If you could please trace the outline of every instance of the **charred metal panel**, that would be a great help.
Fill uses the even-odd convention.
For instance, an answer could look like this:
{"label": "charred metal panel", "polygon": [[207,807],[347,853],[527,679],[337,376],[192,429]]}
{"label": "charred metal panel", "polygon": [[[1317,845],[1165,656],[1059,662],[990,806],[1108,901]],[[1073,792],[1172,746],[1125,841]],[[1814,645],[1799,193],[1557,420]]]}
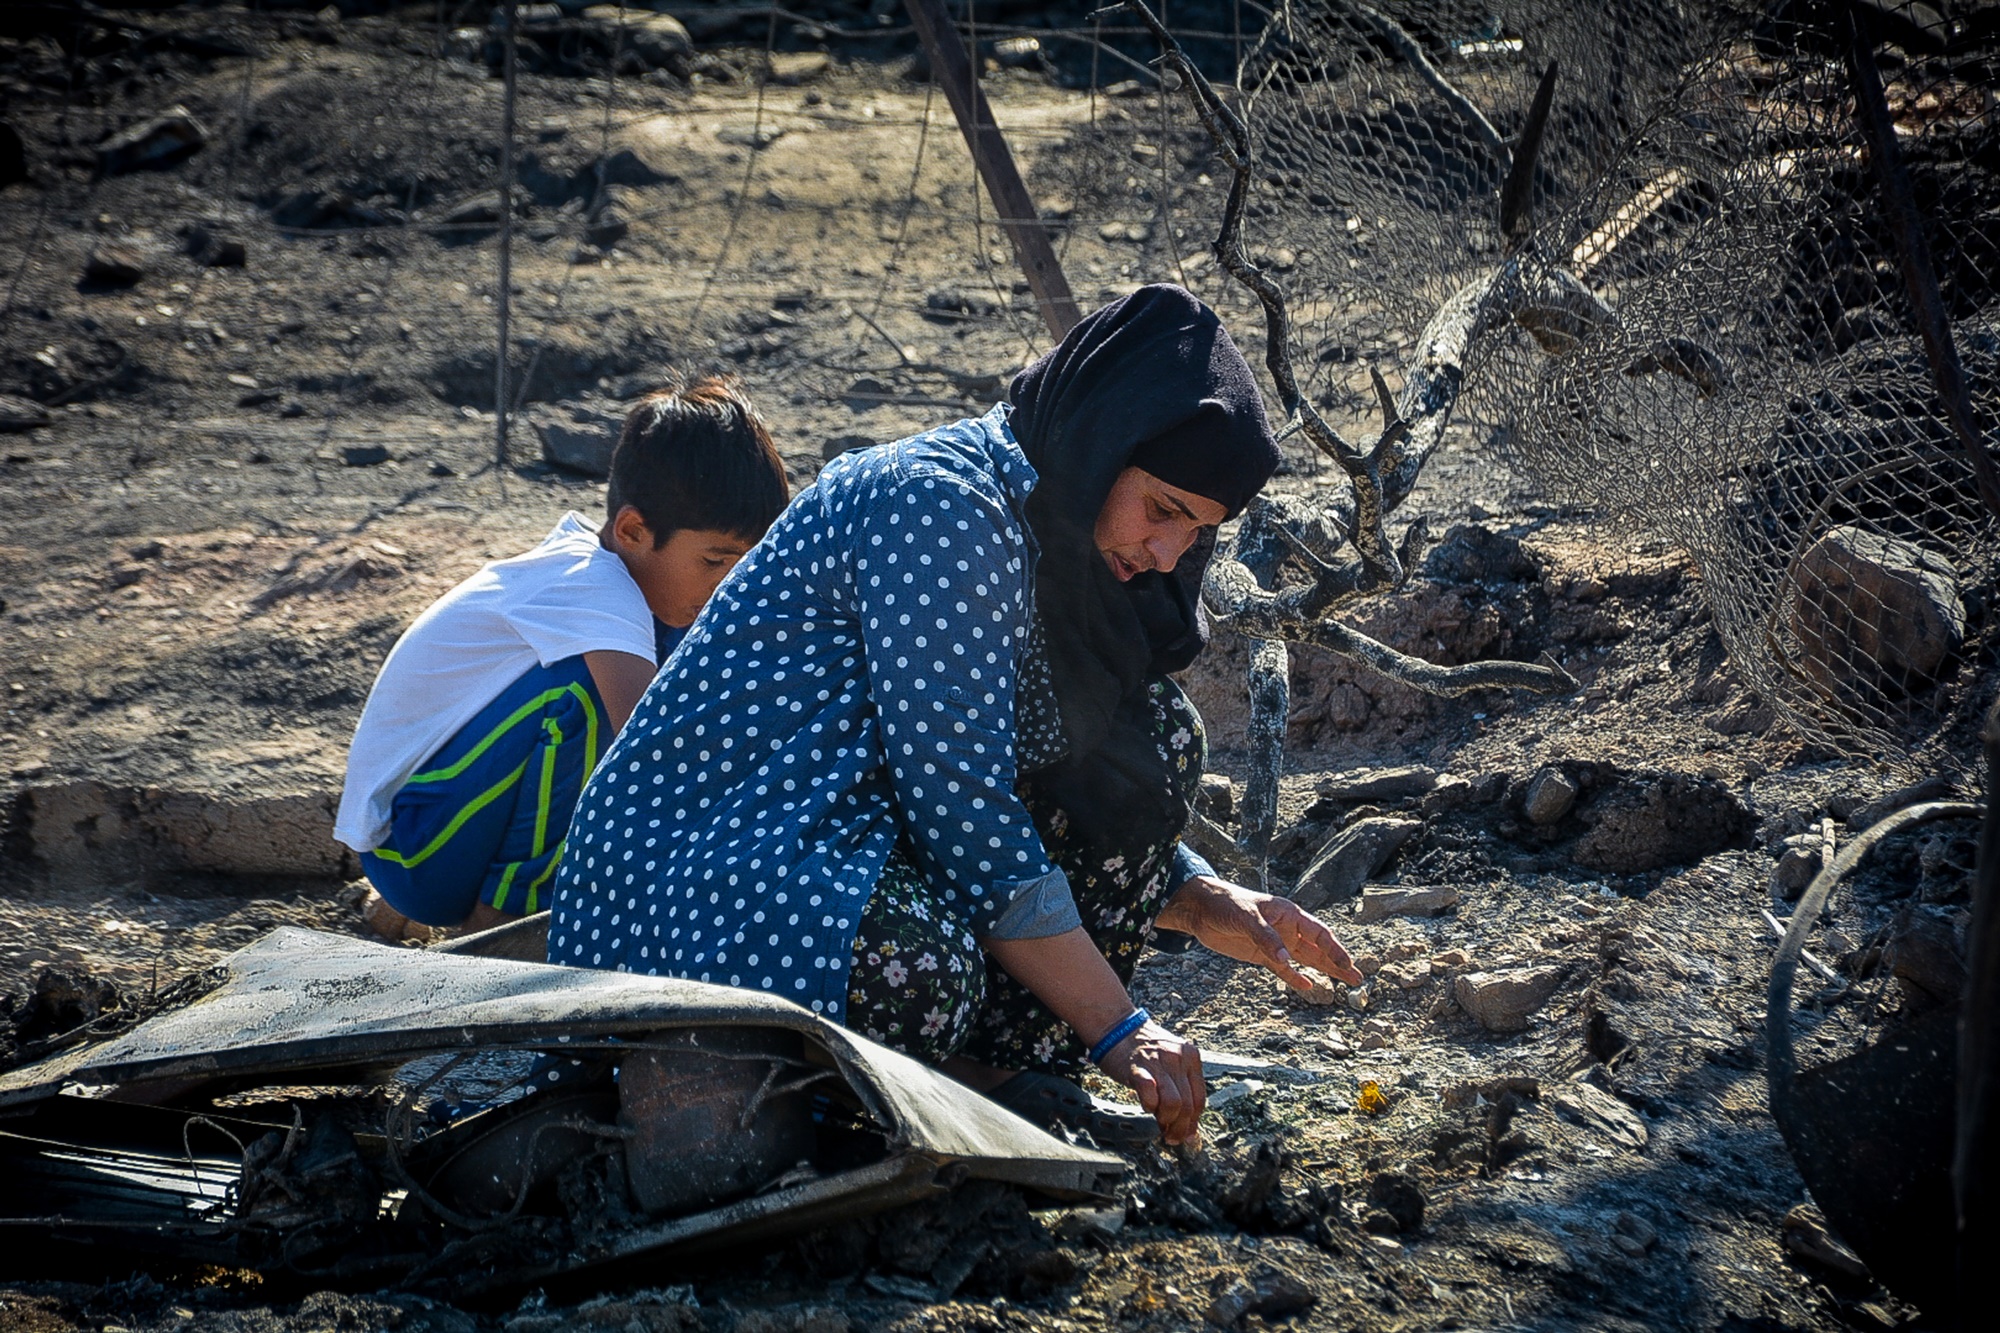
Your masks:
{"label": "charred metal panel", "polygon": [[[0,1234],[90,1241],[252,1266],[305,1265],[321,1281],[442,1283],[458,1293],[530,1282],[658,1249],[730,1244],[862,1216],[980,1176],[1070,1197],[1100,1192],[1124,1162],[1053,1138],[934,1070],[769,995],[683,981],[574,969],[462,953],[416,952],[286,928],[233,955],[221,986],[120,1036],[0,1076],[0,1171],[41,1188],[0,1201]],[[412,1115],[416,1097],[450,1070],[540,1052],[538,1091],[422,1129]],[[328,1094],[419,1062],[402,1075],[403,1100],[369,1126],[332,1120]],[[284,1109],[283,1123],[234,1117],[214,1099],[246,1092]],[[452,1260],[468,1244],[510,1256],[485,1268]],[[575,1085],[547,1082],[549,1069],[577,1070]],[[526,931],[515,933],[504,952],[524,951]]]}

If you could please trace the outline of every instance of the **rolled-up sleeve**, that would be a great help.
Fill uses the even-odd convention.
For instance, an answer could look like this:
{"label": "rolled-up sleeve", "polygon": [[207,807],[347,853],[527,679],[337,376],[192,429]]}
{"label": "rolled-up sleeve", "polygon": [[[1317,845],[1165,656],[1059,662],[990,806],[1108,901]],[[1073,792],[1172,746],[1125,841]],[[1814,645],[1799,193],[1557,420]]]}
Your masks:
{"label": "rolled-up sleeve", "polygon": [[[890,777],[904,824],[925,871],[978,937],[987,938],[1021,896],[1050,907],[1051,875],[1068,899],[1068,885],[1050,861],[1029,813],[1015,792],[1014,659],[1027,625],[1029,572],[1024,535],[1014,514],[953,478],[919,471],[881,489],[856,521],[855,600],[861,617],[868,673]],[[1030,907],[1009,923],[1036,935],[1049,916]]]}
{"label": "rolled-up sleeve", "polygon": [[1214,867],[1184,842],[1178,842],[1173,857],[1173,867],[1169,882],[1169,895],[1193,879],[1200,876],[1215,877]]}
{"label": "rolled-up sleeve", "polygon": [[1066,933],[1083,925],[1066,875],[1058,867],[1040,880],[1020,887],[1010,905],[1000,915],[988,933],[988,937],[1003,940],[1043,938]]}

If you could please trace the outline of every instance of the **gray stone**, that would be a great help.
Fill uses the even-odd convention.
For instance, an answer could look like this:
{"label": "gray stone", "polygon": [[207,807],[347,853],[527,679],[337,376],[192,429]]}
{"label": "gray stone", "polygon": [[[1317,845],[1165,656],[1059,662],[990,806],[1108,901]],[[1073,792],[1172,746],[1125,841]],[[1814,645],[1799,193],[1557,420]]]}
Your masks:
{"label": "gray stone", "polygon": [[1299,879],[1292,898],[1309,911],[1329,903],[1345,902],[1359,893],[1364,883],[1378,873],[1407,841],[1424,829],[1421,820],[1385,816],[1362,818],[1335,833],[1322,847]]}
{"label": "gray stone", "polygon": [[230,792],[118,787],[87,780],[33,787],[22,794],[16,827],[32,853],[64,883],[86,884],[183,872],[352,879],[360,871],[354,855],[332,837],[339,790],[250,797]]}
{"label": "gray stone", "polygon": [[94,247],[86,259],[81,276],[85,283],[103,287],[131,287],[145,275],[145,256],[138,246],[129,242],[107,241]]}
{"label": "gray stone", "polygon": [[378,445],[361,445],[344,447],[341,452],[343,464],[350,467],[376,466],[388,462],[392,456],[386,446]]}
{"label": "gray stone", "polygon": [[1776,710],[1753,693],[1728,705],[1705,721],[1708,728],[1722,735],[1763,735],[1776,721]]}
{"label": "gray stone", "polygon": [[1815,834],[1788,839],[1777,864],[1773,870],[1770,883],[1773,894],[1786,901],[1796,899],[1819,871],[1822,862],[1821,839]]}
{"label": "gray stone", "polygon": [[106,176],[144,168],[167,166],[189,157],[206,143],[206,133],[185,107],[176,105],[162,114],[143,121],[106,139],[98,148],[100,168]]}
{"label": "gray stone", "polygon": [[1205,814],[1215,819],[1226,820],[1233,818],[1235,794],[1232,781],[1226,774],[1211,773],[1203,775],[1197,795],[1197,806]]}
{"label": "gray stone", "polygon": [[1437,785],[1440,778],[1434,769],[1418,765],[1352,770],[1322,779],[1316,789],[1317,796],[1324,800],[1353,803],[1404,799],[1423,796]]}
{"label": "gray stone", "polygon": [[1015,36],[1001,39],[993,44],[994,60],[1004,68],[1030,68],[1038,66],[1042,59],[1042,45],[1037,38],[1030,36]]}
{"label": "gray stone", "polygon": [[1871,1276],[1865,1264],[1853,1251],[1829,1230],[1823,1217],[1812,1204],[1800,1204],[1789,1211],[1784,1220],[1783,1229],[1785,1248],[1794,1255],[1849,1278],[1865,1280]]}
{"label": "gray stone", "polygon": [[1360,1049],[1366,1052],[1392,1048],[1398,1035],[1393,1021],[1383,1017],[1367,1019],[1358,1030]]}
{"label": "gray stone", "polygon": [[601,159],[594,172],[606,186],[644,187],[675,182],[681,178],[677,174],[663,170],[632,147],[626,146],[615,150]]}
{"label": "gray stone", "polygon": [[1627,1210],[1617,1213],[1612,1220],[1614,1235],[1630,1242],[1637,1247],[1637,1253],[1642,1254],[1652,1249],[1658,1240],[1658,1233],[1651,1223],[1636,1213]]}
{"label": "gray stone", "polygon": [[1458,905],[1460,901],[1459,890],[1449,886],[1404,887],[1370,885],[1363,888],[1355,920],[1360,923],[1366,923],[1392,916],[1436,916]]}
{"label": "gray stone", "polygon": [[1253,1277],[1238,1277],[1229,1282],[1215,1295],[1205,1315],[1210,1322],[1224,1328],[1237,1327],[1247,1315],[1255,1314],[1267,1320],[1282,1320],[1305,1311],[1316,1303],[1317,1296],[1297,1278],[1279,1269],[1269,1268],[1260,1271]]}
{"label": "gray stone", "polygon": [[1385,1213],[1393,1220],[1396,1232],[1407,1233],[1418,1231],[1423,1223],[1427,1202],[1425,1195],[1415,1177],[1401,1172],[1390,1171],[1378,1174],[1371,1180],[1367,1194],[1367,1204]]}
{"label": "gray stone", "polygon": [[497,191],[487,191],[463,199],[451,205],[438,217],[438,221],[447,226],[460,228],[498,225],[502,219],[500,195]]}
{"label": "gray stone", "polygon": [[765,125],[729,125],[717,129],[717,139],[724,143],[759,150],[766,148],[780,139],[787,132],[785,127]]}
{"label": "gray stone", "polygon": [[956,320],[958,316],[991,317],[1001,313],[1000,303],[987,293],[957,288],[940,288],[927,293],[925,301],[926,318]]}
{"label": "gray stone", "polygon": [[770,80],[780,86],[799,86],[822,79],[832,68],[831,58],[826,52],[811,51],[807,52],[772,52],[769,56]]}
{"label": "gray stone", "polygon": [[606,204],[587,220],[583,232],[584,240],[600,249],[610,249],[629,234],[630,224],[623,211],[614,204]]}
{"label": "gray stone", "polygon": [[1536,566],[1516,539],[1475,524],[1460,524],[1452,527],[1425,559],[1425,574],[1440,582],[1479,583],[1533,580],[1537,574]]}
{"label": "gray stone", "polygon": [[1571,857],[1578,866],[1605,873],[1632,874],[1677,864],[1691,864],[1723,849],[1748,846],[1757,821],[1736,793],[1711,779],[1671,772],[1627,775],[1613,792],[1597,799],[1581,816],[1590,827],[1572,846]]}
{"label": "gray stone", "polygon": [[1577,784],[1560,768],[1551,766],[1540,769],[1529,783],[1523,801],[1523,813],[1530,823],[1540,826],[1552,825],[1564,818],[1574,806],[1578,791]]}
{"label": "gray stone", "polygon": [[544,460],[558,467],[597,478],[608,478],[612,457],[623,424],[619,418],[583,407],[541,411],[531,417],[531,423],[541,441]]}
{"label": "gray stone", "polygon": [[1476,972],[1457,977],[1454,986],[1454,997],[1461,1008],[1490,1032],[1505,1034],[1525,1030],[1533,1013],[1553,995],[1563,979],[1564,969],[1556,965],[1496,972]]}
{"label": "gray stone", "polygon": [[1455,775],[1447,774],[1439,777],[1434,787],[1425,794],[1420,805],[1421,813],[1428,817],[1459,810],[1472,802],[1473,785],[1468,779]]}
{"label": "gray stone", "polygon": [[1909,907],[1898,913],[1890,928],[1890,936],[1882,956],[1907,999],[1922,1007],[1956,1002],[1965,990],[1965,968],[1952,926],[1916,909]]}
{"label": "gray stone", "polygon": [[1798,557],[1789,620],[1797,642],[1793,664],[1808,682],[1835,699],[1905,689],[1935,677],[1965,638],[1966,615],[1953,566],[1945,556],[1911,543],[1848,524],[1833,529]]}
{"label": "gray stone", "polygon": [[1550,1093],[1549,1103],[1559,1116],[1574,1123],[1582,1125],[1625,1147],[1637,1150],[1645,1148],[1650,1136],[1645,1124],[1634,1111],[1618,1098],[1587,1083],[1571,1082],[1560,1085]]}
{"label": "gray stone", "polygon": [[47,411],[41,404],[14,395],[0,394],[0,433],[16,433],[46,426],[51,422]]}
{"label": "gray stone", "polygon": [[1612,1217],[1612,1243],[1622,1253],[1636,1259],[1643,1259],[1660,1241],[1660,1234],[1649,1221],[1629,1210]]}
{"label": "gray stone", "polygon": [[205,267],[216,268],[243,267],[247,264],[248,254],[246,245],[241,239],[208,225],[197,224],[187,232],[187,254],[197,263]]}
{"label": "gray stone", "polygon": [[[680,20],[666,13],[638,14],[627,8],[623,14],[623,24],[619,37],[625,51],[646,65],[655,68],[673,66],[693,55],[694,43],[687,29]],[[615,5],[599,5],[584,11],[585,17],[616,24],[620,23],[620,8]]]}
{"label": "gray stone", "polygon": [[1429,984],[1432,978],[1432,972],[1427,962],[1420,960],[1387,963],[1376,973],[1376,982],[1383,984],[1392,985],[1401,990],[1419,989]]}
{"label": "gray stone", "polygon": [[1102,1208],[1078,1208],[1064,1214],[1054,1226],[1055,1237],[1067,1243],[1090,1241],[1109,1244],[1124,1228],[1128,1219],[1124,1205]]}
{"label": "gray stone", "polygon": [[[271,213],[272,221],[281,228],[303,230],[384,225],[390,220],[388,214],[361,204],[345,194],[316,188],[305,188],[288,195],[274,206]],[[493,194],[493,220],[497,221],[497,194]]]}

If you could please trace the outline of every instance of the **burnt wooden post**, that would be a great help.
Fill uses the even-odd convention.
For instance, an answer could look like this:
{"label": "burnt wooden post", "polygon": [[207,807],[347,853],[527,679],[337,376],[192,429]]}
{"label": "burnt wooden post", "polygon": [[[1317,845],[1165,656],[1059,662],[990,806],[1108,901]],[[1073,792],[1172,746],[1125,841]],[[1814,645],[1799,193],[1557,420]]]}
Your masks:
{"label": "burnt wooden post", "polygon": [[510,334],[512,211],[515,160],[514,149],[517,79],[517,46],[518,0],[506,0],[503,10],[504,31],[503,104],[500,152],[501,178],[499,196],[501,230],[499,239],[495,384],[495,464],[503,480],[507,461],[509,422],[509,387],[508,350]]}
{"label": "burnt wooden post", "polygon": [[1859,125],[1863,132],[1897,246],[1914,322],[1924,344],[1947,420],[1963,447],[1982,501],[1991,512],[2000,516],[2000,473],[1986,449],[1933,266],[1910,176],[1900,151],[1870,39],[1850,7],[1847,16],[1847,65]]}
{"label": "burnt wooden post", "polygon": [[942,86],[989,195],[1051,334],[1059,340],[1082,317],[1046,231],[980,87],[968,54],[951,23],[943,0],[904,0],[936,80]]}
{"label": "burnt wooden post", "polygon": [[1961,1317],[1965,1321],[1984,1299],[1987,1265],[2000,1242],[2000,1121],[2000,702],[1988,711],[1982,736],[1987,766],[1986,800],[1967,943],[1967,984],[1960,1017],[1956,1140],[1953,1170],[1958,1244],[1958,1287]]}

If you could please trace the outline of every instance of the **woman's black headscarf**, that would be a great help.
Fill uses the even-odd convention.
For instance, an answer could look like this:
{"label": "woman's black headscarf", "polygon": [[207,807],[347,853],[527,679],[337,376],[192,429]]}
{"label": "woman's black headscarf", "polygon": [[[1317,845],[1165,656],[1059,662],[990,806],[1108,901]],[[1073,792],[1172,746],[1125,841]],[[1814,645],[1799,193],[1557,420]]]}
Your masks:
{"label": "woman's black headscarf", "polygon": [[1153,742],[1139,732],[1145,679],[1189,666],[1206,640],[1197,598],[1213,541],[1198,542],[1169,573],[1148,570],[1121,584],[1094,545],[1095,523],[1116,478],[1128,466],[1140,466],[1237,514],[1274,471],[1280,457],[1251,370],[1212,310],[1183,288],[1150,285],[1091,314],[1012,382],[1010,427],[1040,477],[1025,510],[1040,549],[1035,589],[1052,688],[1068,756],[1034,778],[1071,815],[1073,826],[1115,819],[1127,838],[1140,827],[1178,831],[1186,817]]}

